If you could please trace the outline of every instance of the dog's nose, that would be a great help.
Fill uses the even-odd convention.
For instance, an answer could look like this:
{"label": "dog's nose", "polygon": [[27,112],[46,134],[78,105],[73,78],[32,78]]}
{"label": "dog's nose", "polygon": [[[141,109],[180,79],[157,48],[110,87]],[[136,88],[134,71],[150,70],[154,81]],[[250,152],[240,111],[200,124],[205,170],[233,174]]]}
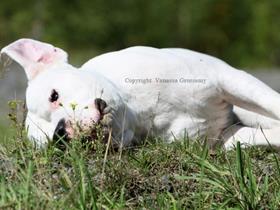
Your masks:
{"label": "dog's nose", "polygon": [[68,136],[66,129],[66,123],[64,118],[60,120],[57,125],[55,129],[53,137],[53,141],[57,142],[55,141],[65,140],[63,141],[67,140]]}
{"label": "dog's nose", "polygon": [[102,99],[100,98],[96,98],[95,101],[95,105],[98,110],[100,113],[101,115],[104,111],[104,110],[107,106],[106,102]]}

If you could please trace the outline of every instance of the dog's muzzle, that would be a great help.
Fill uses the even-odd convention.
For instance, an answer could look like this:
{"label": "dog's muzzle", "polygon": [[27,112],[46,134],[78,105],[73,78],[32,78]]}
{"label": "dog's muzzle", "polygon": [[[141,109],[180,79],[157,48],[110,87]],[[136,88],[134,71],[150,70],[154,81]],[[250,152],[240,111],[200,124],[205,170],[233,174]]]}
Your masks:
{"label": "dog's muzzle", "polygon": [[[79,137],[79,134],[84,133],[90,137],[87,138],[93,138],[91,139],[97,138],[96,135],[96,131],[95,129],[97,125],[101,126],[102,128],[106,128],[106,125],[102,124],[103,116],[108,113],[108,107],[105,101],[99,98],[96,98],[94,102],[96,108],[100,114],[100,117],[98,122],[96,122],[92,121],[92,124],[88,125],[83,125],[83,119],[79,122],[70,122],[70,121],[63,118],[59,120],[59,121],[55,129],[53,137],[53,141],[57,143],[62,142],[69,142],[72,138]],[[88,132],[84,132],[85,130],[90,131]]]}

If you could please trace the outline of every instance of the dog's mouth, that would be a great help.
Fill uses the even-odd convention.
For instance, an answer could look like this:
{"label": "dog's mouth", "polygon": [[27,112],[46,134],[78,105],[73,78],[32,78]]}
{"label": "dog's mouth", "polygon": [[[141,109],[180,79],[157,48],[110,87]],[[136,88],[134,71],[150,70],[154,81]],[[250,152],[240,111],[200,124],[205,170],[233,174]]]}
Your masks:
{"label": "dog's mouth", "polygon": [[106,102],[99,98],[95,99],[95,106],[100,114],[99,120],[97,122],[93,120],[80,120],[81,121],[73,120],[73,121],[62,118],[58,123],[55,129],[53,137],[53,141],[57,143],[65,142],[68,143],[74,140],[79,140],[86,143],[98,141],[107,142],[109,134],[109,124],[104,121],[104,116],[109,116],[110,109],[107,105]]}
{"label": "dog's mouth", "polygon": [[101,121],[97,123],[93,121],[93,122],[88,125],[89,124],[82,124],[81,122],[77,122],[73,123],[64,119],[61,119],[58,123],[54,133],[53,140],[54,142],[59,144],[62,143],[69,143],[73,140],[78,140],[84,143],[96,142],[97,141],[106,143],[108,141],[109,133],[109,126],[102,123],[102,121]]}

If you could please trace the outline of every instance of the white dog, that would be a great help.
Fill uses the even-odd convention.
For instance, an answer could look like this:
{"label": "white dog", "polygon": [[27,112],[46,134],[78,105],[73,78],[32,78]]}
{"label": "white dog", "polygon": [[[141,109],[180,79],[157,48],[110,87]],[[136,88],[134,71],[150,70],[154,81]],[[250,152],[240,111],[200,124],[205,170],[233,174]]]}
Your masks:
{"label": "white dog", "polygon": [[28,79],[28,87],[26,93],[26,100],[28,111],[26,122],[29,138],[33,140],[39,145],[44,145],[55,136],[63,136],[70,139],[75,137],[77,130],[75,123],[79,122],[79,129],[93,129],[92,125],[100,123],[112,128],[112,141],[120,146],[128,146],[150,135],[161,137],[168,142],[182,139],[186,134],[190,139],[199,136],[207,136],[210,145],[223,144],[227,148],[231,148],[237,140],[245,144],[267,144],[267,139],[272,145],[280,146],[280,95],[260,81],[245,72],[235,69],[222,61],[210,56],[184,49],[159,49],[148,47],[133,47],[115,52],[107,53],[92,59],[79,68],[74,67],[67,62],[67,53],[60,49],[48,44],[29,39],[21,39],[1,49],[2,60],[9,58],[21,65],[25,71]]}

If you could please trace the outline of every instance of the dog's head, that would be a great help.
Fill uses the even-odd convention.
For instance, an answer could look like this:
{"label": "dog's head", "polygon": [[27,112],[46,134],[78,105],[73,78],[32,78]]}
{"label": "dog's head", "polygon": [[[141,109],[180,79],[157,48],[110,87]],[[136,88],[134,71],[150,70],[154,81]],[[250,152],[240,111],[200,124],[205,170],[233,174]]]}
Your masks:
{"label": "dog's head", "polygon": [[0,50],[2,59],[10,59],[16,62],[23,67],[28,79],[28,85],[26,93],[26,101],[28,112],[26,122],[29,137],[35,140],[37,144],[45,144],[47,140],[57,136],[64,136],[68,138],[74,138],[78,131],[93,129],[94,125],[99,124],[105,114],[109,111],[120,110],[123,104],[120,97],[112,84],[103,77],[92,72],[80,70],[70,65],[67,60],[67,53],[60,49],[49,44],[29,39],[21,39]]}

